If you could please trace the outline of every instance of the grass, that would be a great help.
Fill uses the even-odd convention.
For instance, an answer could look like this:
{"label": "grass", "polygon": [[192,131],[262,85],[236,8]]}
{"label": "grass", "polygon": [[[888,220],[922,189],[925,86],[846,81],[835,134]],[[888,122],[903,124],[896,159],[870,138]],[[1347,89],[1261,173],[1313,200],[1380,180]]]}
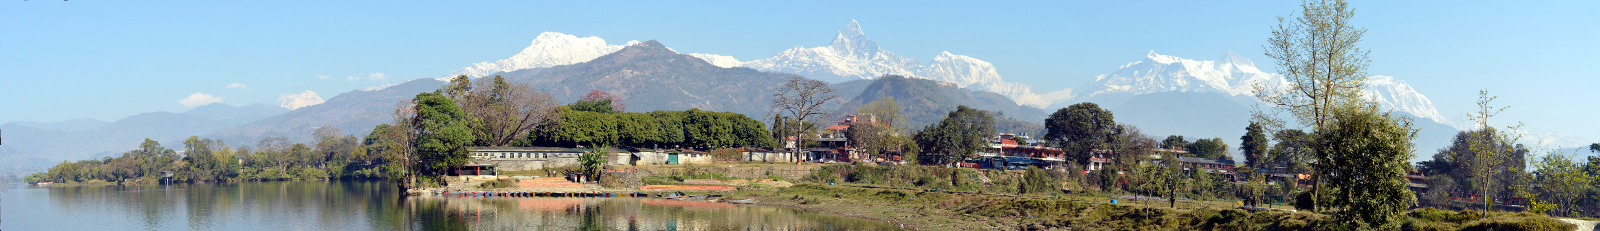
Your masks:
{"label": "grass", "polygon": [[[1248,212],[1208,201],[1178,203],[1178,208],[1169,208],[1167,203],[1135,204],[1113,204],[1076,200],[1094,197],[1067,197],[1063,199],[1035,196],[1007,196],[937,192],[918,190],[832,186],[824,184],[807,183],[774,191],[746,190],[733,193],[732,198],[754,199],[763,203],[792,206],[906,224],[922,230],[1054,230],[1058,229],[1085,230],[1349,230],[1331,216],[1309,212],[1272,211]],[[1539,214],[1494,212],[1485,215],[1474,212],[1460,212],[1418,208],[1405,214],[1400,230],[1572,230],[1572,226]]]}

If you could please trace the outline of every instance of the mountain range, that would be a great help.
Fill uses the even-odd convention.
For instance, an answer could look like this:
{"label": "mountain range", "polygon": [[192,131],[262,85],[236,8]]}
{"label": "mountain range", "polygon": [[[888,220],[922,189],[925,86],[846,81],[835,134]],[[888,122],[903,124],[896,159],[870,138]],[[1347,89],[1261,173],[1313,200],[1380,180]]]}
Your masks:
{"label": "mountain range", "polygon": [[735,57],[711,54],[690,53],[689,55],[702,58],[720,66],[729,67],[746,67],[763,71],[794,74],[831,82],[840,82],[858,79],[873,79],[886,75],[898,75],[953,83],[957,86],[998,93],[1023,104],[1044,107],[1046,102],[1039,96],[1032,93],[1032,86],[1024,84],[1003,81],[999,73],[991,63],[967,56],[944,52],[933,58],[933,62],[925,64],[915,59],[904,57],[884,49],[869,39],[856,21],[852,20],[844,29],[838,31],[828,46],[808,48],[797,46],[781,52],[769,58],[749,61],[738,61]]}
{"label": "mountain range", "polygon": [[[850,114],[872,101],[892,97],[902,108],[901,114],[907,125],[914,129],[919,128],[924,125],[936,123],[941,120],[951,111],[962,105],[983,110],[998,112],[999,116],[1009,118],[1019,118],[1023,121],[1043,121],[1045,112],[1037,108],[1020,105],[1001,95],[990,92],[972,90],[958,87],[948,82],[943,82],[892,75],[875,79],[859,94],[840,106],[838,115]],[[1031,127],[1008,132],[1037,134],[1042,128],[1036,129]]]}
{"label": "mountain range", "polygon": [[[532,83],[536,89],[550,93],[563,105],[593,90],[603,90],[623,97],[630,111],[701,109],[742,113],[754,117],[770,116],[766,109],[772,89],[795,76],[829,81],[838,94],[845,98],[836,112],[849,112],[872,100],[892,96],[904,106],[909,121],[919,124],[931,123],[958,104],[1003,113],[1010,132],[1037,134],[1044,117],[1054,110],[1077,102],[1093,102],[1113,111],[1120,123],[1134,124],[1153,136],[1178,135],[1200,138],[1219,137],[1236,142],[1249,116],[1249,107],[1260,103],[1252,96],[1255,84],[1280,88],[1289,85],[1280,75],[1263,72],[1251,61],[1231,51],[1214,60],[1198,61],[1149,52],[1144,60],[1133,62],[1076,87],[1034,95],[1031,85],[1003,81],[992,64],[975,58],[943,52],[928,64],[887,51],[866,37],[858,22],[852,21],[826,46],[809,48],[797,46],[764,59],[744,61],[721,55],[676,52],[656,41],[631,41],[614,46],[597,37],[581,37],[553,32],[542,33],[518,54],[498,61],[474,63],[449,74],[482,77],[498,75]],[[394,105],[421,92],[433,91],[445,83],[437,79],[418,79],[395,85],[362,89],[341,94],[318,104],[297,104],[293,110],[265,104],[236,107],[219,104],[205,105],[183,113],[156,112],[137,115],[112,122],[84,119],[50,123],[16,122],[0,125],[11,138],[0,151],[0,164],[10,163],[8,157],[47,159],[51,161],[90,158],[132,148],[147,137],[171,146],[191,135],[222,139],[236,146],[253,144],[261,136],[285,136],[297,142],[310,142],[310,132],[323,125],[335,126],[348,134],[362,135],[378,124],[390,122]],[[1397,77],[1373,76],[1368,81],[1365,95],[1388,109],[1419,118],[1418,151],[1433,149],[1435,143],[1446,143],[1454,131],[1426,98]]]}
{"label": "mountain range", "polygon": [[16,122],[0,125],[0,130],[4,130],[9,138],[0,151],[0,156],[29,156],[51,161],[94,158],[133,149],[147,138],[169,145],[177,144],[190,136],[205,134],[288,112],[286,108],[264,104],[234,106],[218,103],[214,103],[197,107],[183,113],[159,112],[142,113],[83,130],[84,125],[101,123],[96,121],[71,120],[55,123]]}

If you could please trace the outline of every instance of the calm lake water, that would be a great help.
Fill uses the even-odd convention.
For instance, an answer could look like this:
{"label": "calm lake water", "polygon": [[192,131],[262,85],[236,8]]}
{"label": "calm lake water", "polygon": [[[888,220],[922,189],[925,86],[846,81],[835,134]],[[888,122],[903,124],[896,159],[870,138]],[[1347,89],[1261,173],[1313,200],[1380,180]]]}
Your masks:
{"label": "calm lake water", "polygon": [[670,200],[630,198],[528,198],[398,197],[392,185],[382,181],[283,181],[210,184],[181,184],[136,190],[129,186],[89,186],[38,188],[11,186],[0,196],[0,230],[895,230],[894,226],[880,222],[788,208]]}

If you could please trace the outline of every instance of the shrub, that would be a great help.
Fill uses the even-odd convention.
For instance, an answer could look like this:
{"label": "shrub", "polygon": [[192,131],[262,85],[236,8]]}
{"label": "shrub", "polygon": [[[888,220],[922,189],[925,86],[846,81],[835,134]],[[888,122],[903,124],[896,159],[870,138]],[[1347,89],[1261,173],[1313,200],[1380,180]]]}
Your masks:
{"label": "shrub", "polygon": [[741,149],[733,148],[716,148],[718,149],[711,150],[710,153],[715,160],[723,162],[739,162],[743,160],[743,152]]}
{"label": "shrub", "polygon": [[489,181],[483,182],[479,187],[484,189],[505,188],[510,188],[517,187],[519,182],[514,179],[497,179],[499,180]]}
{"label": "shrub", "polygon": [[1021,183],[1019,189],[1019,194],[1036,193],[1058,192],[1060,187],[1059,179],[1042,169],[1035,167],[1029,167],[1024,174],[1024,179]]}

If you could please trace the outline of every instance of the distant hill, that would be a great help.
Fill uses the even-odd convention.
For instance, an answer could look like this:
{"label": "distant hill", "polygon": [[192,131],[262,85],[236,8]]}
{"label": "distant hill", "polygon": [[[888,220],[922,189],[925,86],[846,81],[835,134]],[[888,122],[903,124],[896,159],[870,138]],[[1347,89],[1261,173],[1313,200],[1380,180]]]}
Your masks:
{"label": "distant hill", "polygon": [[[1111,110],[1116,122],[1135,125],[1145,134],[1161,139],[1169,135],[1181,135],[1190,140],[1205,138],[1220,137],[1230,145],[1230,153],[1238,155],[1240,142],[1251,117],[1251,109],[1243,105],[1223,93],[1213,92],[1193,92],[1169,91],[1134,95],[1120,106]],[[1419,129],[1417,136],[1413,141],[1418,160],[1429,158],[1437,149],[1446,146],[1458,130],[1451,126],[1418,117],[1402,111],[1395,111],[1395,113],[1414,117],[1413,128]]]}
{"label": "distant hill", "polygon": [[140,143],[147,138],[161,142],[166,146],[171,147],[189,136],[202,134],[226,128],[231,125],[220,121],[200,116],[167,112],[152,112],[131,116],[87,131],[67,132],[51,130],[31,129],[15,124],[8,124],[3,126],[7,140],[4,145],[17,154],[33,156],[54,161],[94,158],[108,153],[134,149]]}
{"label": "distant hill", "polygon": [[437,90],[444,82],[432,79],[417,79],[393,86],[371,91],[357,90],[337,95],[321,104],[304,107],[283,114],[237,126],[202,136],[208,138],[223,139],[233,146],[244,145],[253,145],[261,137],[285,136],[296,142],[309,142],[313,140],[312,133],[315,129],[324,125],[331,125],[340,129],[343,133],[363,136],[369,133],[375,126],[392,121],[393,109],[402,100],[413,98],[416,94]]}
{"label": "distant hill", "polygon": [[[1036,125],[1042,122],[1046,113],[1039,109],[1020,105],[1001,95],[985,91],[973,91],[950,84],[931,80],[896,76],[888,76],[875,79],[858,94],[842,105],[838,113],[843,114],[852,113],[869,102],[885,97],[892,97],[901,107],[908,126],[919,128],[940,121],[951,111],[962,105],[979,109],[998,112],[1006,117]],[[1038,131],[1019,124],[1010,124],[1006,126],[1019,127],[1018,129],[1008,129],[1018,133]]]}
{"label": "distant hill", "polygon": [[[134,149],[147,138],[157,141],[170,148],[182,147],[181,141],[191,136],[215,132],[258,119],[283,113],[289,110],[276,106],[261,104],[236,107],[217,103],[201,106],[183,113],[161,112],[142,113],[111,122],[88,119],[81,119],[47,123],[29,122],[17,122],[0,125],[6,139],[0,151],[0,168],[15,166],[27,167],[42,163],[46,165],[64,160],[77,160],[95,158]],[[90,129],[82,127],[96,125]]]}
{"label": "distant hill", "polygon": [[622,97],[626,103],[626,110],[632,112],[645,112],[657,110],[684,110],[692,108],[713,111],[727,111],[744,114],[757,118],[767,115],[773,89],[779,87],[793,75],[763,72],[747,68],[724,68],[713,65],[699,58],[677,53],[652,40],[628,46],[616,52],[582,63],[544,68],[538,68],[499,73],[501,76],[531,83],[536,89],[550,93],[562,104],[569,103],[596,89],[608,92]]}
{"label": "distant hill", "polygon": [[42,122],[22,121],[10,122],[17,125],[44,130],[53,130],[71,132],[88,130],[111,123],[104,121],[88,118],[83,118],[81,119],[74,119],[56,122]]}
{"label": "distant hill", "polygon": [[236,107],[220,103],[215,103],[197,107],[183,113],[184,114],[199,116],[221,121],[228,124],[243,124],[267,118],[285,113],[291,110],[280,106],[260,103]]}
{"label": "distant hill", "polygon": [[[1234,102],[1221,93],[1209,92],[1192,92],[1170,91],[1134,95],[1119,107],[1110,109],[1116,122],[1135,125],[1145,134],[1153,136],[1159,139],[1171,135],[1181,135],[1190,140],[1205,138],[1220,137],[1229,143],[1231,149],[1238,147],[1239,137],[1243,135],[1251,117],[1251,109]],[[1238,150],[1229,150],[1237,154]]]}

